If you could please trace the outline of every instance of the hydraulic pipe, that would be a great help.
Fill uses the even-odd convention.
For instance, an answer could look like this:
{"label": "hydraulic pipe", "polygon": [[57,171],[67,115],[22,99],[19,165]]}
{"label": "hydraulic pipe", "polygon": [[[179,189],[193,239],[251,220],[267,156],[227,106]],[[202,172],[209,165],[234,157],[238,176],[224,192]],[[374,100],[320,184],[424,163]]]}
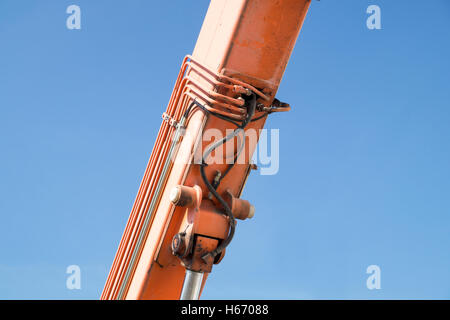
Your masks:
{"label": "hydraulic pipe", "polygon": [[198,300],[200,295],[201,287],[203,279],[203,275],[205,275],[201,272],[197,272],[189,270],[186,270],[186,273],[180,298],[180,300]]}

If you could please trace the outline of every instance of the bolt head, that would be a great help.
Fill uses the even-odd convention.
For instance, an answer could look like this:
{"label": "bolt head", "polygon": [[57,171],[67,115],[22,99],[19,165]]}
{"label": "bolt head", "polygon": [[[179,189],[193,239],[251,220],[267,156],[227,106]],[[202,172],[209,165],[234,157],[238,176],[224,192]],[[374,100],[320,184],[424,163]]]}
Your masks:
{"label": "bolt head", "polygon": [[172,240],[172,252],[174,255],[181,256],[185,254],[186,247],[185,244],[185,238],[182,234],[178,233],[179,234],[176,234]]}

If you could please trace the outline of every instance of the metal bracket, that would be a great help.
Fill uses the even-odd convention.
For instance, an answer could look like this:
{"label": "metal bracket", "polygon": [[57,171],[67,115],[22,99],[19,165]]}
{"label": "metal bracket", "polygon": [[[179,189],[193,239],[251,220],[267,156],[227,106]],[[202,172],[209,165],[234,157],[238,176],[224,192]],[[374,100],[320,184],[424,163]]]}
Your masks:
{"label": "metal bracket", "polygon": [[162,117],[163,121],[167,122],[170,126],[177,128],[179,123],[169,115],[165,112],[162,115]]}

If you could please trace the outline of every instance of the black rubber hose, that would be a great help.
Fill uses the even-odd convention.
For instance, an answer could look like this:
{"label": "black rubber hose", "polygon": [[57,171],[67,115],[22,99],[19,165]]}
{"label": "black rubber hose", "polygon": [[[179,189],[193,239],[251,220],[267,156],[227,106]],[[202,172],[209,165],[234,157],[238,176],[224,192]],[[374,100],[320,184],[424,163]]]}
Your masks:
{"label": "black rubber hose", "polygon": [[256,96],[253,92],[250,98],[247,100],[248,104],[248,110],[246,119],[243,122],[237,129],[217,143],[216,143],[211,147],[206,150],[202,158],[202,163],[200,167],[201,176],[204,182],[208,189],[211,193],[219,202],[223,207],[227,216],[229,217],[230,231],[226,239],[224,239],[216,249],[208,253],[201,258],[206,259],[209,254],[213,259],[225,249],[229,244],[232,240],[235,232],[235,219],[231,210],[227,203],[218,193],[213,185],[209,181],[206,176],[205,169],[207,165],[205,158],[216,148],[221,145],[225,143],[229,140],[234,137],[242,130],[246,127],[251,120],[255,112],[256,108]]}

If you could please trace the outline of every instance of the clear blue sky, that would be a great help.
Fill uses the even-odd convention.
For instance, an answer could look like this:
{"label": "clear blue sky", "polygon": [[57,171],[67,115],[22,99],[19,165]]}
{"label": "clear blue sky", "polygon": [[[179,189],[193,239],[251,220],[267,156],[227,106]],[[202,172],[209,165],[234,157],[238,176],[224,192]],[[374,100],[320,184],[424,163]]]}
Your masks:
{"label": "clear blue sky", "polygon": [[[417,1],[347,0],[313,2],[277,96],[293,106],[290,114],[277,114],[270,117],[267,127],[280,129],[280,172],[273,176],[261,176],[255,173],[249,179],[243,197],[252,201],[257,209],[255,219],[239,223],[236,236],[223,262],[215,267],[204,293],[204,298],[368,299],[375,298],[450,298],[450,2],[446,0]],[[0,298],[67,299],[95,299],[99,297],[137,191],[183,56],[192,52],[209,2],[205,0],[191,1],[21,0],[1,0],[0,8]],[[78,264],[82,272],[82,290],[66,290],[66,266]],[[80,5],[82,12],[82,30],[66,29],[66,8],[72,4]],[[366,9],[372,3],[381,7],[382,30],[367,30]],[[381,290],[366,289],[366,268],[373,263],[381,267]]]}

